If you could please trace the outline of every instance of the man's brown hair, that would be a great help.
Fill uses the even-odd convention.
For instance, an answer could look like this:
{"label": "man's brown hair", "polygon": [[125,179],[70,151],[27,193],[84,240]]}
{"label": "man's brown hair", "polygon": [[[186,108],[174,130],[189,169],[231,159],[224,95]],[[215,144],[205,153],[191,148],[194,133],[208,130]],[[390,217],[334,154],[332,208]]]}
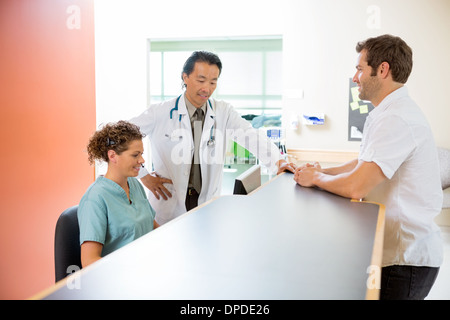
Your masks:
{"label": "man's brown hair", "polygon": [[366,59],[369,66],[373,68],[372,72],[372,76],[375,76],[379,66],[385,61],[389,64],[393,80],[403,84],[407,81],[412,70],[413,61],[412,58],[412,49],[407,45],[405,41],[398,37],[390,35],[383,35],[358,42],[355,50],[359,53],[363,50],[367,51]]}

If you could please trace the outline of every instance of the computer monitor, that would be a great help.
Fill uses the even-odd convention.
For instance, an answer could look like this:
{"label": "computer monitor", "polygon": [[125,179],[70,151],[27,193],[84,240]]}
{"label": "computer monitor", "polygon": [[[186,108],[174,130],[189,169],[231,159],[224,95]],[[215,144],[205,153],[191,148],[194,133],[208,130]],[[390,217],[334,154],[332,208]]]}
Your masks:
{"label": "computer monitor", "polygon": [[255,165],[250,168],[244,172],[235,179],[235,182],[233,194],[247,195],[260,186],[261,186],[261,169],[260,165]]}

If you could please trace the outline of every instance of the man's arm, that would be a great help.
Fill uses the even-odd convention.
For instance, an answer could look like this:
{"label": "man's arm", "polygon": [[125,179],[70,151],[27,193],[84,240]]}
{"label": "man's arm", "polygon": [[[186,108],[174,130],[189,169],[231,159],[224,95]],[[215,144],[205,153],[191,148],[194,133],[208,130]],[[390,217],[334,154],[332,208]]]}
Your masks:
{"label": "man's arm", "polygon": [[[307,187],[312,187],[316,186],[327,191],[349,198],[356,199],[362,199],[376,186],[386,179],[387,179],[380,168],[376,163],[354,160],[340,167],[324,170],[316,167],[306,166],[297,169],[293,179],[300,185]],[[354,165],[353,169],[346,171]]]}
{"label": "man's arm", "polygon": [[354,159],[350,161],[343,164],[339,166],[326,168],[322,169],[322,172],[329,175],[334,175],[341,174],[346,172],[350,172],[355,169],[355,168],[358,164],[358,159]]}
{"label": "man's arm", "polygon": [[322,167],[319,162],[309,163],[307,163],[297,168],[300,170],[307,167],[313,167],[319,171],[325,174],[330,175],[335,175],[340,174],[351,171],[355,168],[358,163],[358,159],[354,159],[339,166],[334,167],[322,168]]}
{"label": "man's arm", "polygon": [[274,173],[280,174],[281,172],[288,171],[295,172],[295,166],[293,163],[289,163],[283,159],[280,151],[273,141],[270,140],[265,133],[255,128],[246,120],[229,104],[228,123],[226,130],[227,136],[256,156],[261,164],[269,169],[271,173],[276,174]]}

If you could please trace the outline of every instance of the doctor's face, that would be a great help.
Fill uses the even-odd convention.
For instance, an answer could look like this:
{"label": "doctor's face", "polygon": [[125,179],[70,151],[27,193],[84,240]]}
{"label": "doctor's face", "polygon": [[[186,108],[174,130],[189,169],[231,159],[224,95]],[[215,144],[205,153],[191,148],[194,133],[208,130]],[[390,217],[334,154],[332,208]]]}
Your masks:
{"label": "doctor's face", "polygon": [[193,71],[188,75],[185,73],[183,73],[183,80],[186,85],[186,97],[194,106],[198,108],[205,104],[209,98],[213,93],[216,89],[220,71],[216,64],[211,65],[205,62],[196,62]]}

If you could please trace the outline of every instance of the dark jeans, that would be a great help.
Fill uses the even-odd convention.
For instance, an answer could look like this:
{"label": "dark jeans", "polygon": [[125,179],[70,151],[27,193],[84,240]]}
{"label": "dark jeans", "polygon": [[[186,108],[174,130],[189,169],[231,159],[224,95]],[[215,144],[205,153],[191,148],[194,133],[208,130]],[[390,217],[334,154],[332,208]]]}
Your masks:
{"label": "dark jeans", "polygon": [[380,300],[423,300],[429,293],[437,277],[440,268],[431,267],[394,265],[395,266],[382,267],[380,298]]}

